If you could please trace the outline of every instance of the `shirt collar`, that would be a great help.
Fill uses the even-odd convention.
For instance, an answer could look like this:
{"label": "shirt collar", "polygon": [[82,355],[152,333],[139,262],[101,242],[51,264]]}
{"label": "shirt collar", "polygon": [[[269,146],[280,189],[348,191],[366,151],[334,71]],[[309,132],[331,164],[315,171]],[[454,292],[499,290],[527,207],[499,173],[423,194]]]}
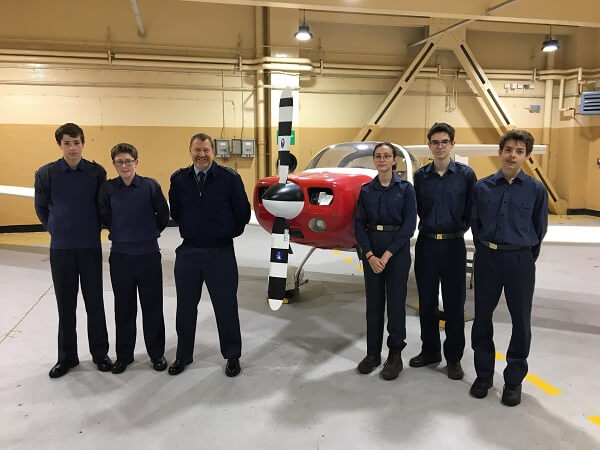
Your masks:
{"label": "shirt collar", "polygon": [[[499,169],[492,177],[493,181],[497,184],[499,181],[504,180],[504,182],[508,183],[501,169]],[[519,184],[522,184],[525,180],[525,175],[523,170],[521,169],[520,171],[513,181],[517,181],[518,179]]]}
{"label": "shirt collar", "polygon": [[379,189],[387,189],[392,186],[391,185],[395,184],[399,184],[403,181],[402,180],[399,175],[395,172],[392,173],[392,178],[390,182],[390,185],[385,187],[381,185],[378,176],[375,176],[371,183],[375,187]]}
{"label": "shirt collar", "polygon": [[81,171],[85,169],[87,161],[82,158],[78,164],[75,169],[71,169],[64,159],[65,158],[60,158],[59,161],[60,166],[62,171],[66,172],[69,171],[74,171],[78,170]]}
{"label": "shirt collar", "polygon": [[[456,172],[456,164],[454,160],[450,159],[450,162],[447,171],[449,171],[453,173]],[[432,173],[436,173],[434,163],[435,162],[431,161],[426,169],[426,172]]]}
{"label": "shirt collar", "polygon": [[[214,174],[215,172],[210,170],[216,163],[213,161],[211,165],[202,171],[207,176],[209,172]],[[192,172],[195,176],[196,175],[200,172],[200,170],[195,167],[196,166],[192,164],[190,172],[190,175]]]}
{"label": "shirt collar", "polygon": [[[140,183],[140,179],[136,172],[136,175],[135,173],[134,177],[130,186],[132,185],[137,187]],[[119,186],[120,187],[126,187],[126,186],[122,178],[119,176],[117,178]]]}

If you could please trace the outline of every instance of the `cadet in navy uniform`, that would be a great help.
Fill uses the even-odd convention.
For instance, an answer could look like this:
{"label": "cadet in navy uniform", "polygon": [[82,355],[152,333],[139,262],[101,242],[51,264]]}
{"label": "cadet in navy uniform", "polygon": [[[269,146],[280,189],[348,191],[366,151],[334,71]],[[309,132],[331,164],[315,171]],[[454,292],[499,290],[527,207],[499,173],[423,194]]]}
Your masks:
{"label": "cadet in navy uniform", "polygon": [[504,371],[504,386],[501,403],[513,407],[521,402],[521,384],[528,371],[527,358],[529,353],[531,337],[531,313],[535,279],[535,264],[548,223],[547,192],[542,183],[526,175],[522,170],[522,165],[533,149],[534,137],[526,131],[513,130],[506,133],[499,142],[499,153],[501,170],[477,182],[474,189],[474,198],[471,224],[476,251],[474,267],[475,289],[475,317],[472,329],[472,345],[477,376],[469,392],[473,397],[484,398],[492,386],[495,358],[492,317],[503,288],[512,323],[512,334],[506,357],[507,365]]}
{"label": "cadet in navy uniform", "polygon": [[106,180],[106,171],[98,164],[81,158],[85,142],[83,130],[74,123],[66,123],[55,131],[56,142],[63,153],[63,157],[40,168],[35,175],[35,208],[38,218],[51,235],[50,252],[50,264],[58,310],[58,361],[48,374],[52,378],[60,377],[79,364],[77,348],[76,321],[77,296],[80,282],[87,315],[87,322],[89,347],[94,362],[100,371],[109,371],[113,365],[107,354],[109,348],[103,299],[102,276],[102,258],[100,238],[100,222],[97,206],[98,187]]}
{"label": "cadet in navy uniform", "polygon": [[137,175],[138,151],[132,144],[122,143],[114,146],[111,150],[111,158],[119,176],[104,183],[100,189],[99,202],[102,221],[110,230],[109,238],[112,242],[109,264],[115,302],[116,344],[117,359],[111,369],[114,374],[122,373],[133,360],[136,337],[137,295],[139,291],[140,304],[143,316],[143,329],[146,348],[156,371],[164,371],[167,367],[167,362],[164,357],[165,333],[163,310],[162,275],[161,257],[157,239],[169,222],[169,208],[160,186],[156,180]]}
{"label": "cadet in navy uniform", "polygon": [[367,346],[367,355],[358,365],[357,370],[364,375],[372,372],[381,362],[381,354],[386,303],[388,319],[387,325],[389,354],[381,373],[383,378],[389,380],[397,378],[403,366],[400,353],[406,344],[406,313],[405,309],[408,274],[411,262],[409,241],[415,231],[417,214],[414,188],[409,182],[401,179],[394,171],[398,151],[389,143],[379,143],[374,147],[373,158],[378,174],[372,181],[362,186],[359,196],[354,219],[356,239],[362,250],[366,296]]}
{"label": "cadet in navy uniform", "polygon": [[177,296],[176,326],[178,341],[176,359],[169,369],[171,375],[179,374],[192,362],[197,316],[197,306],[201,296],[202,286],[205,281],[215,312],[222,356],[227,360],[225,375],[232,377],[240,373],[241,338],[237,302],[238,272],[232,239],[241,235],[250,218],[250,205],[240,176],[233,169],[215,164],[213,142],[210,136],[200,132],[191,138],[189,150],[193,165],[176,171],[171,177],[169,196],[172,218],[178,223],[183,242],[176,250],[176,258],[174,270]]}
{"label": "cadet in navy uniform", "polygon": [[463,235],[470,225],[470,219],[473,187],[477,179],[472,169],[461,163],[453,161],[450,154],[454,146],[455,129],[446,123],[435,123],[427,133],[429,147],[434,159],[415,173],[414,184],[417,200],[417,208],[420,219],[418,237],[415,250],[415,264],[414,268],[419,295],[419,311],[422,346],[421,352],[409,361],[410,367],[420,367],[441,361],[438,301],[438,287],[441,281],[445,326],[444,356],[447,362],[447,374],[450,379],[459,380],[465,375],[460,363],[465,346],[464,325],[464,312],[466,276],[466,249]]}

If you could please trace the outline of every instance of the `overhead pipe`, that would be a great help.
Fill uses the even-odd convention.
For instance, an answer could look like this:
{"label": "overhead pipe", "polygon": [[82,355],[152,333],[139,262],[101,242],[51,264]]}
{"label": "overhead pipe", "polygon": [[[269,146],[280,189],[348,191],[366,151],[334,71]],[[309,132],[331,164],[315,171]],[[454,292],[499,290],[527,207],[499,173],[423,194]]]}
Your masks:
{"label": "overhead pipe", "polygon": [[138,35],[141,37],[145,37],[146,35],[142,21],[140,12],[137,4],[137,0],[130,0],[130,3],[135,17],[138,30]]}

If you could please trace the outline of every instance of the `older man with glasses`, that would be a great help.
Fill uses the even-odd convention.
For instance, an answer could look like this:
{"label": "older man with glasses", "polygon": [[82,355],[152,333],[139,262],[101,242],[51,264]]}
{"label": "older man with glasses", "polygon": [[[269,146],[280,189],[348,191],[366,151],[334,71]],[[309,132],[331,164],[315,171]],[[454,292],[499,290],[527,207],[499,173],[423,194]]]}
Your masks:
{"label": "older man with glasses", "polygon": [[435,123],[427,133],[428,143],[434,160],[417,171],[414,178],[418,214],[420,218],[418,237],[415,250],[415,274],[418,288],[422,351],[408,362],[411,367],[421,367],[441,361],[441,348],[439,328],[438,293],[441,281],[446,339],[444,343],[444,354],[447,364],[447,374],[450,379],[461,380],[464,375],[460,362],[465,347],[464,326],[464,307],[466,292],[466,250],[463,234],[469,227],[473,187],[477,179],[472,169],[451,159],[451,152],[454,146],[455,129],[446,123]]}
{"label": "older man with glasses", "polygon": [[104,183],[100,189],[99,199],[100,211],[103,223],[110,229],[109,237],[112,243],[109,261],[111,278],[115,300],[116,344],[117,359],[111,369],[114,374],[122,373],[133,360],[136,337],[137,294],[138,291],[143,315],[143,329],[146,348],[156,371],[163,371],[168,367],[164,357],[165,335],[163,312],[162,273],[161,256],[157,240],[162,230],[167,226],[169,218],[169,208],[160,186],[156,180],[137,175],[138,151],[132,144],[122,143],[114,146],[111,151],[111,156],[115,169],[119,176]]}

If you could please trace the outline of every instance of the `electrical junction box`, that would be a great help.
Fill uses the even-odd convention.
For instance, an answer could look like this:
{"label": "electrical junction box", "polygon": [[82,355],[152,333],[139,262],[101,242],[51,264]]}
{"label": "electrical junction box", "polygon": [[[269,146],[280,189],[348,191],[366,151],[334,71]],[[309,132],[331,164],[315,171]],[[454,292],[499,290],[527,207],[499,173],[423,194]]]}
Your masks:
{"label": "electrical junction box", "polygon": [[241,142],[241,156],[244,157],[249,158],[253,158],[255,155],[255,141],[252,139],[242,139]]}
{"label": "electrical junction box", "polygon": [[242,139],[233,139],[231,140],[232,146],[231,150],[232,155],[242,155]]}
{"label": "electrical junction box", "polygon": [[215,153],[216,157],[225,158],[229,158],[230,156],[230,141],[227,139],[216,139],[214,140],[215,148]]}

